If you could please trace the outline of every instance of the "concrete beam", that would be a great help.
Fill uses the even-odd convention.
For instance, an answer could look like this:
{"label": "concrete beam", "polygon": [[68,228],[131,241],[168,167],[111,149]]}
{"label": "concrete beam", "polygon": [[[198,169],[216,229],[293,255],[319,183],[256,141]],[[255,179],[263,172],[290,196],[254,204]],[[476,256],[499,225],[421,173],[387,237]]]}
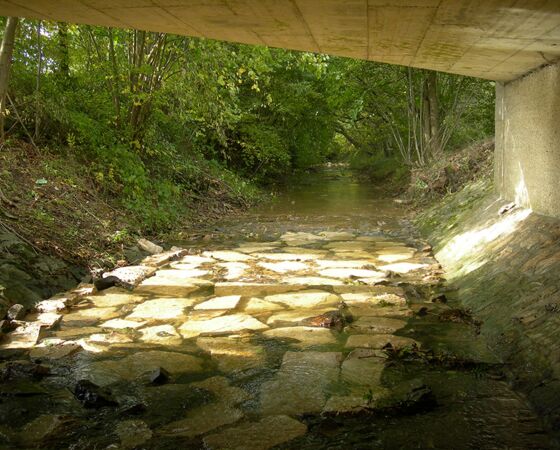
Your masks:
{"label": "concrete beam", "polygon": [[0,14],[116,27],[133,28],[192,36],[199,36],[242,43],[309,51],[423,68],[501,81],[513,80],[543,65],[560,58],[560,0],[231,0],[0,0]]}
{"label": "concrete beam", "polygon": [[517,80],[504,84],[496,83],[496,131],[495,180],[496,188],[501,196],[544,215],[560,217],[560,63],[543,68]]}

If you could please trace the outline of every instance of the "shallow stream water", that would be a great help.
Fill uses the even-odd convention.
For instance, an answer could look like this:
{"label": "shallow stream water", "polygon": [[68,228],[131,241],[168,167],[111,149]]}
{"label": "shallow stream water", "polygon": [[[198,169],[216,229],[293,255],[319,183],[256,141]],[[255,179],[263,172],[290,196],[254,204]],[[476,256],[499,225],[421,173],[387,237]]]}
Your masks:
{"label": "shallow stream water", "polygon": [[446,288],[445,276],[427,244],[414,237],[401,205],[341,167],[332,167],[293,181],[276,200],[209,230],[203,239],[178,243],[189,252],[157,270],[131,291],[118,286],[84,297],[51,329],[43,326],[34,345],[3,344],[3,378],[0,396],[0,436],[6,448],[145,449],[205,448],[212,449],[524,449],[551,448],[546,433],[524,397],[509,387],[504,376],[507,369],[487,348],[474,319],[454,303],[454,293]]}

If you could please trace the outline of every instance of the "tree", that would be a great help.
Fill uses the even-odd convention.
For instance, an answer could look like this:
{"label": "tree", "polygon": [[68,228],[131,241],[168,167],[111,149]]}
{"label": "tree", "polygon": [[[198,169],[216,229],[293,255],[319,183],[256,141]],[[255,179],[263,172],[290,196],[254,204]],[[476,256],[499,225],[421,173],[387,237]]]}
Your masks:
{"label": "tree", "polygon": [[7,20],[2,41],[0,48],[0,141],[4,142],[4,123],[8,88],[14,45],[16,31],[18,23],[18,17],[9,17]]}

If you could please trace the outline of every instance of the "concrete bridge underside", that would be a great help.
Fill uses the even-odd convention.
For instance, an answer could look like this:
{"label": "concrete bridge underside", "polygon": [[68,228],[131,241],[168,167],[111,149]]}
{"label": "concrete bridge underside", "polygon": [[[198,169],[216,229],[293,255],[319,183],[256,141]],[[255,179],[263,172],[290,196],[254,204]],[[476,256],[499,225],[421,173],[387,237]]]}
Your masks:
{"label": "concrete bridge underside", "polygon": [[560,216],[560,68],[556,63],[560,58],[560,0],[0,0],[0,14],[126,28],[134,28],[244,43],[324,53],[442,71],[497,81],[496,124],[496,186],[502,195],[544,214]]}

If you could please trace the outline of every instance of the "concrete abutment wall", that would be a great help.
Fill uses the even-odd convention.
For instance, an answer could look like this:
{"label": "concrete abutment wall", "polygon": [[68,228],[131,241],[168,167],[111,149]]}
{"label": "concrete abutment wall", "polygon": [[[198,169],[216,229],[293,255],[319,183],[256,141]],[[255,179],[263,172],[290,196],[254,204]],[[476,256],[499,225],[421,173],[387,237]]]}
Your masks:
{"label": "concrete abutment wall", "polygon": [[538,70],[517,80],[505,84],[496,83],[496,140],[495,163],[495,184],[497,191],[503,198],[548,216],[560,217],[560,64],[556,63]]}

